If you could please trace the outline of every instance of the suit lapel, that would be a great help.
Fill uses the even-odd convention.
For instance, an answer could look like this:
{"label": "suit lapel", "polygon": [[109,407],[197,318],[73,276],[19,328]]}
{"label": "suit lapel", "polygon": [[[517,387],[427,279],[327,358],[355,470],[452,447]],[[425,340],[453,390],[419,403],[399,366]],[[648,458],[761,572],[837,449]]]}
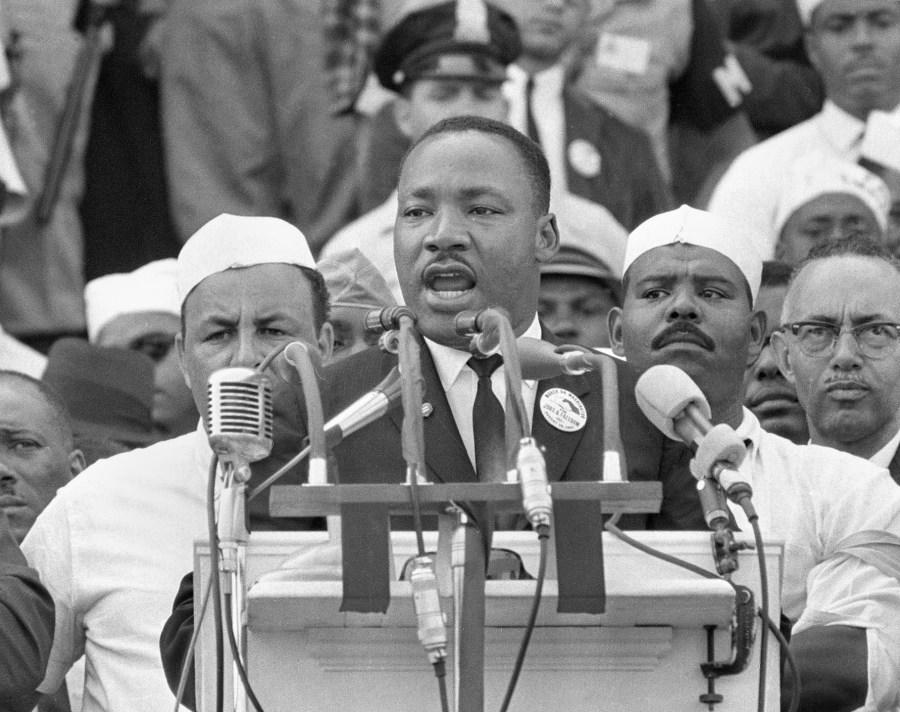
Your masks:
{"label": "suit lapel", "polygon": [[[430,404],[433,410],[424,420],[425,454],[426,464],[431,478],[437,482],[476,482],[476,476],[455,422],[439,377],[427,346],[420,341],[421,355],[421,368],[424,385],[424,402]],[[390,419],[402,434],[403,409],[396,409],[391,412]]]}
{"label": "suit lapel", "polygon": [[[541,407],[541,399],[548,390],[555,388],[563,389],[581,398],[590,393],[590,385],[587,378],[568,376],[561,376],[551,379],[546,379],[539,382],[532,417],[532,435],[538,444],[546,448],[545,455],[548,478],[551,482],[560,480],[585,431],[585,427],[573,432],[565,432],[551,425],[544,416]],[[588,413],[588,417],[600,417],[600,413]]]}

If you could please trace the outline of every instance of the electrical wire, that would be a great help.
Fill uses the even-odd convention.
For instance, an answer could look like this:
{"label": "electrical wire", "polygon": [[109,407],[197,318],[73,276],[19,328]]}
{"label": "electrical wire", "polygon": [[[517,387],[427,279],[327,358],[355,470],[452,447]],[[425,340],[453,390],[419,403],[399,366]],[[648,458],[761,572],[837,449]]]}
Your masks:
{"label": "electrical wire", "polygon": [[[755,515],[749,520],[753,529],[759,563],[759,568],[761,595],[761,616],[764,621],[769,621],[769,605],[767,573],[765,563],[765,554],[762,536],[758,522],[758,516]],[[764,712],[765,708],[767,654],[768,642],[767,627],[763,626],[760,632],[760,662],[758,692],[758,712]]]}
{"label": "electrical wire", "polygon": [[210,578],[206,583],[202,599],[199,615],[196,619],[185,657],[182,663],[182,667],[176,691],[176,698],[173,712],[179,712],[186,688],[190,670],[193,664],[196,645],[209,602],[212,589],[212,583]]}
{"label": "electrical wire", "polygon": [[284,465],[260,484],[251,490],[247,498],[248,503],[256,497],[264,491],[271,485],[286,474],[309,454],[311,447],[307,445],[296,455]]}
{"label": "electrical wire", "polygon": [[784,637],[779,628],[770,618],[766,618],[766,625],[776,638],[785,655],[789,667],[791,671],[792,680],[791,699],[789,706],[788,712],[798,712],[800,703],[801,686],[798,666],[787,641]]}
{"label": "electrical wire", "polygon": [[224,671],[223,667],[224,649],[224,643],[222,633],[222,606],[219,576],[218,540],[214,506],[216,477],[218,465],[218,457],[214,452],[210,462],[207,492],[207,519],[210,555],[210,578],[214,608],[215,652],[216,670],[215,712],[223,712],[224,684]]}
{"label": "electrical wire", "polygon": [[505,695],[499,712],[506,712],[512,699],[534,628],[542,596],[542,591],[545,578],[548,554],[549,527],[541,524],[537,529],[540,545],[540,552],[539,569],[536,581],[536,586],[531,609],[523,638],[519,648]]}
{"label": "electrical wire", "polygon": [[442,712],[450,712],[450,708],[447,689],[446,676],[446,666],[445,659],[441,658],[434,663],[433,665],[438,684]]}
{"label": "electrical wire", "polygon": [[231,650],[234,662],[247,695],[257,712],[264,712],[251,685],[238,648],[233,629],[233,620],[231,614],[231,594],[225,593],[225,608],[226,628],[228,635],[229,646]]}

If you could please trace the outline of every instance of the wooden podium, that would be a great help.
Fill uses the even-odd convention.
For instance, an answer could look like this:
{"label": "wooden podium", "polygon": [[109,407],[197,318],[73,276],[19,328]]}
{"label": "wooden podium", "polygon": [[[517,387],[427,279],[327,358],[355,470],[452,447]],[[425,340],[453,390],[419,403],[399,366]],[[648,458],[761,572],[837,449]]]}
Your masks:
{"label": "wooden podium", "polygon": [[[711,709],[699,699],[709,689],[699,666],[708,660],[708,628],[715,625],[713,658],[726,661],[731,655],[730,625],[734,608],[734,590],[725,581],[708,579],[651,557],[604,533],[606,612],[599,615],[557,613],[555,580],[548,576],[536,628],[510,709],[519,711],[618,712],[657,710],[692,712]],[[247,666],[250,680],[266,712],[342,711],[440,712],[437,684],[419,642],[408,582],[391,582],[391,605],[385,614],[341,613],[341,581],[267,580],[265,576],[302,549],[325,544],[327,532],[252,533],[247,552]],[[485,710],[499,710],[534,592],[534,581],[490,581],[486,583]],[[632,532],[633,538],[712,571],[710,535],[702,532]],[[725,698],[712,709],[729,712],[757,709],[759,643],[755,643],[749,665],[741,674],[717,678],[714,690]],[[201,627],[196,657],[198,710],[212,710],[215,672],[213,632],[208,614]],[[538,541],[533,532],[496,532],[493,546],[517,550],[530,573],[538,569]],[[766,543],[771,618],[778,621],[782,558],[781,543]],[[779,711],[779,650],[770,636],[765,709]],[[734,581],[754,589],[759,604],[759,579],[756,552],[743,551]],[[411,531],[391,534],[393,566],[396,571],[417,551]],[[198,541],[195,559],[198,599],[209,577],[208,545]],[[443,600],[452,645],[452,601]],[[452,653],[448,654],[448,681],[454,710]],[[231,709],[230,676],[226,674],[225,709]],[[437,535],[428,532],[426,542],[434,551]],[[226,672],[231,667],[226,647]]]}

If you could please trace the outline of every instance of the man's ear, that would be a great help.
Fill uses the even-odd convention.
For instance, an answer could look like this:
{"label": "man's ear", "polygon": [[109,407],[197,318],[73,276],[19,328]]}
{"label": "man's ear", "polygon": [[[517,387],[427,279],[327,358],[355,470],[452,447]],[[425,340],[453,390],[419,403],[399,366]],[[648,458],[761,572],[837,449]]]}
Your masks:
{"label": "man's ear", "polygon": [[175,345],[178,357],[179,367],[182,373],[185,383],[189,389],[191,389],[191,385],[187,370],[184,363],[184,341],[182,332],[178,332],[175,337]]}
{"label": "man's ear", "polygon": [[608,313],[607,317],[609,337],[612,351],[616,356],[625,357],[622,331],[623,313],[621,307],[613,307]]}
{"label": "man's ear", "polygon": [[777,365],[782,374],[792,385],[796,385],[796,378],[793,372],[788,345],[787,341],[782,331],[772,332],[771,343]]}
{"label": "man's ear", "polygon": [[559,248],[560,237],[555,214],[549,213],[538,219],[538,229],[536,234],[535,247],[535,255],[538,262],[543,263],[549,262],[555,255]]}
{"label": "man's ear", "polygon": [[327,363],[331,360],[334,348],[334,331],[331,323],[327,321],[321,327],[317,340],[319,348],[322,362]]}
{"label": "man's ear", "polygon": [[397,95],[393,100],[393,109],[395,122],[400,130],[407,138],[411,138],[413,133],[411,121],[411,103],[407,98],[402,95]]}
{"label": "man's ear", "polygon": [[74,477],[84,470],[87,466],[85,457],[81,449],[75,448],[70,452],[68,457],[69,471],[72,477]]}
{"label": "man's ear", "polygon": [[750,331],[750,339],[748,347],[748,354],[745,366],[748,367],[756,361],[762,350],[767,330],[767,318],[764,311],[759,310],[752,313],[750,317],[749,329]]}

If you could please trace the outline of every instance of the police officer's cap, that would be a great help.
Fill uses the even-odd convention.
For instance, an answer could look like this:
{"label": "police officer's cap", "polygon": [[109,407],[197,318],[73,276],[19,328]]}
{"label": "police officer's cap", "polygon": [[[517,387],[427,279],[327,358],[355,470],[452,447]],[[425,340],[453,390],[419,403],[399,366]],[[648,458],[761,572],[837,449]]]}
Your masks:
{"label": "police officer's cap", "polygon": [[385,35],[374,59],[374,69],[381,85],[398,93],[407,82],[420,79],[458,79],[502,83],[506,78],[505,67],[516,59],[521,51],[521,42],[515,22],[509,14],[482,0],[452,0],[413,10],[404,16]]}

